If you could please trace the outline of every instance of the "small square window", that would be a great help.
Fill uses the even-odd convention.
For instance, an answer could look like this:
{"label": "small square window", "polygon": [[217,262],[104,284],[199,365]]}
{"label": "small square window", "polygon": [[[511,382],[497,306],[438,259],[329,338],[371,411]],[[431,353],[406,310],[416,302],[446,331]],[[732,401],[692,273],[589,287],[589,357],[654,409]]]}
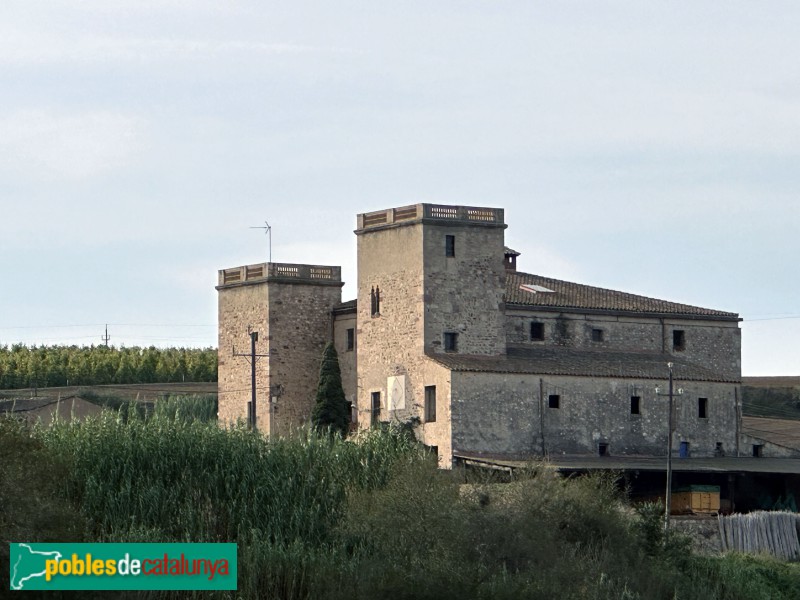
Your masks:
{"label": "small square window", "polygon": [[548,404],[549,408],[557,409],[560,408],[560,395],[557,395],[553,394],[548,396]]}
{"label": "small square window", "polygon": [[681,351],[685,350],[685,332],[682,330],[673,330],[673,351]]}
{"label": "small square window", "polygon": [[446,247],[446,257],[455,257],[455,235],[445,235]]}
{"label": "small square window", "polygon": [[698,398],[698,418],[708,418],[708,398]]}
{"label": "small square window", "polygon": [[764,445],[762,444],[756,444],[752,445],[752,456],[760,458],[763,457],[763,451]]}
{"label": "small square window", "polygon": [[354,328],[349,328],[345,331],[347,332],[346,349],[348,351],[354,350],[355,340],[355,332]]}
{"label": "small square window", "polygon": [[607,443],[599,443],[598,446],[598,455],[601,456],[608,456],[609,454],[609,444]]}
{"label": "small square window", "polygon": [[436,422],[436,386],[425,386],[425,401],[424,410],[425,422]]}
{"label": "small square window", "polygon": [[447,352],[457,352],[457,342],[458,334],[454,332],[444,332],[444,350]]}
{"label": "small square window", "polygon": [[594,328],[596,329],[592,329],[592,341],[595,342],[603,342],[604,340],[604,331],[601,329]]}
{"label": "small square window", "polygon": [[543,341],[545,336],[544,335],[544,323],[538,322],[531,322],[530,327],[530,339],[533,341]]}
{"label": "small square window", "polygon": [[641,398],[638,396],[631,396],[630,401],[631,399],[630,408],[630,413],[633,415],[637,415],[641,414],[640,411],[640,402]]}

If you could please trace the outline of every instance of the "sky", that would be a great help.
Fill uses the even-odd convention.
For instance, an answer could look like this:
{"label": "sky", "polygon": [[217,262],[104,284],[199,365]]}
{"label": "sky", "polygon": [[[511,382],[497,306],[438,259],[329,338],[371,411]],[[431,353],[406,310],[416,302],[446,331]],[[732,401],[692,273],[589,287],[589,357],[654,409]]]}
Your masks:
{"label": "sky", "polygon": [[800,375],[800,35],[800,3],[698,0],[676,3],[630,1],[444,0],[377,2],[166,0],[3,0],[0,4],[0,344],[100,344],[107,323],[111,345],[216,346],[216,270],[268,260],[268,238],[257,226],[272,225],[272,261],[342,265],[345,301],[355,296],[355,214],[421,202],[500,207],[506,210],[506,244],[522,253],[517,268],[527,272],[741,314],[743,375]]}

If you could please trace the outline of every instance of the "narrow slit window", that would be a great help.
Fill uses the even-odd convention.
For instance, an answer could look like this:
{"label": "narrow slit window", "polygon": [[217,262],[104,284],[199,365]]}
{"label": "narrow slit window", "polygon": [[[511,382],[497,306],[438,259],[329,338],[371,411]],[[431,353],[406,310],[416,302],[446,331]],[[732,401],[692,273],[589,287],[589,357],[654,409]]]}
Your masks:
{"label": "narrow slit window", "polygon": [[455,235],[445,235],[445,253],[446,257],[455,257]]}
{"label": "narrow slit window", "polygon": [[708,418],[708,398],[698,398],[698,418]]}
{"label": "narrow slit window", "polygon": [[347,330],[346,351],[350,351],[354,350],[355,342],[355,332],[354,328],[348,328]]}
{"label": "narrow slit window", "polygon": [[641,410],[640,403],[641,399],[640,396],[631,396],[630,401],[630,413],[633,415],[641,415],[640,408]]}
{"label": "narrow slit window", "polygon": [[560,395],[554,394],[548,395],[548,407],[554,409],[560,408]]}
{"label": "narrow slit window", "polygon": [[378,286],[376,286],[371,289],[371,317],[380,317],[380,291]]}
{"label": "narrow slit window", "polygon": [[424,410],[425,422],[431,423],[436,421],[436,386],[425,386],[425,401]]}
{"label": "narrow slit window", "polygon": [[371,392],[371,424],[375,425],[379,422],[381,409],[381,394],[378,390],[377,392]]}
{"label": "narrow slit window", "polygon": [[533,341],[544,341],[544,323],[538,322],[531,322],[530,327],[530,339]]}

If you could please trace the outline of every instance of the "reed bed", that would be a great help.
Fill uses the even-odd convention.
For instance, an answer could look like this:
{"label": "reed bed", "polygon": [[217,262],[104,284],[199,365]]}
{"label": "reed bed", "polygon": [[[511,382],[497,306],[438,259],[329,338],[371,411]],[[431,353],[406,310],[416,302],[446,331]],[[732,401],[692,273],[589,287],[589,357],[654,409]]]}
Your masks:
{"label": "reed bed", "polygon": [[[174,399],[151,412],[110,411],[85,422],[56,422],[47,427],[0,421],[0,444],[5,460],[0,463],[0,498],[6,511],[0,514],[0,538],[39,541],[199,542],[232,541],[239,543],[239,590],[210,595],[228,600],[258,598],[290,600],[401,598],[430,600],[520,598],[679,600],[796,598],[800,583],[799,566],[734,555],[716,558],[693,557],[677,535],[661,539],[660,510],[633,515],[612,478],[592,477],[565,480],[537,466],[510,485],[481,480],[464,486],[465,473],[439,471],[435,459],[400,428],[376,429],[347,439],[298,431],[289,438],[270,440],[243,428],[221,429],[209,417],[209,408],[196,399]],[[209,598],[207,593],[153,593],[134,598]],[[42,528],[27,525],[36,513],[48,518]]]}
{"label": "reed bed", "polygon": [[221,429],[205,418],[204,409],[191,409],[189,402],[173,400],[146,417],[130,410],[125,418],[111,411],[81,423],[57,423],[38,432],[45,444],[71,464],[66,494],[92,522],[92,538],[137,541],[233,541],[255,537],[275,543],[290,543],[296,540],[318,543],[326,539],[331,527],[341,518],[348,487],[373,488],[385,482],[395,460],[424,460],[424,454],[396,432],[375,432],[354,443],[305,431],[286,439],[270,440],[244,428]]}

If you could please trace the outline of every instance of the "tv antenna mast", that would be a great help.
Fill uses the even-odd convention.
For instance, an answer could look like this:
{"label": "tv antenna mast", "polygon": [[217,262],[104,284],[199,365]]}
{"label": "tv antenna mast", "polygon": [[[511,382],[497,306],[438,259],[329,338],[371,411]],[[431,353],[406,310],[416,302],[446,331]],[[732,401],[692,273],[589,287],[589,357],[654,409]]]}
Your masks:
{"label": "tv antenna mast", "polygon": [[269,237],[269,262],[272,263],[272,257],[271,244],[272,240],[271,231],[271,227],[267,221],[265,221],[265,226],[249,227],[252,229],[261,229],[265,230],[265,234]]}
{"label": "tv antenna mast", "polygon": [[105,332],[104,336],[101,336],[101,340],[104,342],[106,347],[108,347],[108,342],[110,341],[110,337],[108,333],[108,325],[106,324],[105,328]]}

